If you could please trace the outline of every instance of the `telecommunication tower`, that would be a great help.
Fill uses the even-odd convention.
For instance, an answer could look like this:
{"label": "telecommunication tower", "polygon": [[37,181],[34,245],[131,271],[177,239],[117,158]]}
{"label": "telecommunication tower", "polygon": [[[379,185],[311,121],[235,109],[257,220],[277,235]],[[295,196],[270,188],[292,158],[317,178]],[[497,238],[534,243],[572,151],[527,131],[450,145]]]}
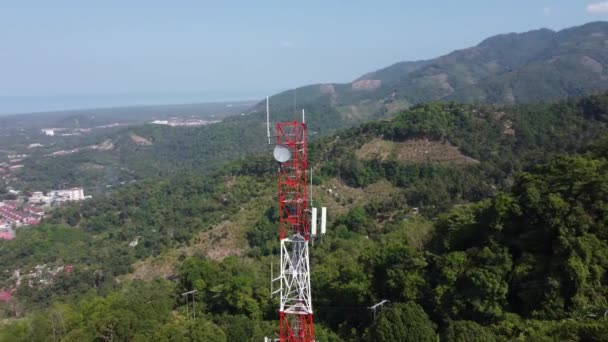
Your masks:
{"label": "telecommunication tower", "polygon": [[[303,112],[302,121],[276,123],[276,144],[273,155],[278,164],[279,235],[280,243],[280,274],[272,282],[279,282],[278,290],[271,292],[280,296],[279,317],[280,321],[279,330],[279,342],[314,342],[314,333],[312,299],[310,280],[309,243],[310,238],[309,229],[311,222],[308,193],[306,130],[307,129]],[[268,136],[270,142],[270,131],[268,127]],[[267,116],[267,122],[269,128],[269,120]]]}

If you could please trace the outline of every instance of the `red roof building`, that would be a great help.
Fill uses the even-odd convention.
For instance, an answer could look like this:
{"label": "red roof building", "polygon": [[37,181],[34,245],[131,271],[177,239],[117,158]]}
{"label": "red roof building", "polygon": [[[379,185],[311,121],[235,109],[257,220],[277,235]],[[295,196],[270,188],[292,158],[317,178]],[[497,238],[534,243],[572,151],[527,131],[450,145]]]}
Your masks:
{"label": "red roof building", "polygon": [[0,231],[0,240],[10,240],[14,239],[15,236],[13,232],[11,231]]}
{"label": "red roof building", "polygon": [[27,225],[36,225],[40,223],[40,219],[35,217],[30,217],[26,219],[25,218],[24,223]]}
{"label": "red roof building", "polygon": [[22,210],[18,209],[17,203],[13,201],[4,201],[2,206],[0,206],[0,218],[10,223],[30,225],[35,225],[40,223],[40,219],[44,216],[44,212],[40,208],[33,206],[25,206]]}
{"label": "red roof building", "polygon": [[8,302],[12,297],[12,296],[11,292],[7,291],[0,291],[0,301],[4,302]]}

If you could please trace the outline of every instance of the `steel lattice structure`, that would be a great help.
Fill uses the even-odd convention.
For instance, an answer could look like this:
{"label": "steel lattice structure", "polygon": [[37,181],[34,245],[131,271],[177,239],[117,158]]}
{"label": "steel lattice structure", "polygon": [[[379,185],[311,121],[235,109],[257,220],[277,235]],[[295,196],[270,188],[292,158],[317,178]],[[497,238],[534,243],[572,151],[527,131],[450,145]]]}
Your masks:
{"label": "steel lattice structure", "polygon": [[306,123],[295,122],[278,123],[276,127],[277,132],[276,139],[277,146],[281,146],[288,149],[292,157],[287,161],[279,163],[278,178],[278,190],[280,221],[280,275],[274,281],[280,281],[280,287],[276,292],[280,293],[280,321],[279,336],[281,342],[314,342],[314,334],[312,300],[310,282],[309,248],[308,249],[310,219],[308,206],[307,175]]}

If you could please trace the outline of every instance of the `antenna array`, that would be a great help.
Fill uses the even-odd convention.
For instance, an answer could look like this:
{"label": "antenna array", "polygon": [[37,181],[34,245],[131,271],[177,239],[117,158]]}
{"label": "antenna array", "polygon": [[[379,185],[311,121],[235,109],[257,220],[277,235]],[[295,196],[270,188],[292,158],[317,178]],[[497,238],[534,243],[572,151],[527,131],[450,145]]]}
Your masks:
{"label": "antenna array", "polygon": [[276,124],[276,144],[290,150],[290,160],[279,160],[278,171],[279,219],[280,253],[280,276],[275,280],[281,282],[277,291],[280,295],[280,306],[279,310],[280,320],[279,337],[281,342],[286,341],[310,342],[314,341],[314,334],[312,300],[310,284],[309,242],[310,236],[309,232],[310,222],[308,206],[307,153],[306,144],[306,123],[293,121]]}
{"label": "antenna array", "polygon": [[[280,274],[274,279],[273,266],[271,262],[271,296],[278,294],[280,298],[279,314],[280,318],[279,335],[279,342],[314,342],[314,333],[312,299],[310,280],[309,243],[317,233],[318,220],[317,215],[317,208],[308,209],[312,206],[312,169],[308,175],[307,152],[307,126],[304,108],[302,114],[302,122],[285,122],[276,124],[276,144],[273,155],[278,164],[279,235],[280,243]],[[326,233],[326,208],[322,206],[321,211],[320,232],[322,236]],[[267,121],[267,133],[268,143],[271,144],[270,125],[270,112],[269,97],[266,101]],[[278,289],[274,289],[274,282],[279,282]],[[310,177],[310,188],[308,188],[308,176]],[[274,341],[270,337],[264,341]]]}
{"label": "antenna array", "polygon": [[[279,331],[279,342],[314,342],[314,333],[312,299],[310,280],[309,244],[311,235],[309,231],[311,224],[308,195],[306,129],[305,114],[302,110],[302,122],[285,122],[276,124],[276,146],[273,154],[278,164],[279,235],[280,245],[280,274],[271,280],[271,295],[279,294],[280,299],[279,316],[280,320]],[[269,102],[267,97],[267,136],[270,144],[270,125]],[[280,284],[276,290],[272,289],[275,282]],[[316,231],[316,216],[312,225]]]}

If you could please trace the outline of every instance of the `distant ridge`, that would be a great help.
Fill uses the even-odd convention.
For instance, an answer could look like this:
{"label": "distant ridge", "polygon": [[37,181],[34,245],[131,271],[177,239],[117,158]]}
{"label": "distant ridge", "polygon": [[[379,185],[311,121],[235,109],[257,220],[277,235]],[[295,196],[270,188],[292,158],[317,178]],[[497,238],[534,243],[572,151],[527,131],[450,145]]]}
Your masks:
{"label": "distant ridge", "polygon": [[[448,101],[497,104],[514,104],[544,101],[580,96],[608,89],[608,74],[605,69],[608,63],[608,22],[593,22],[584,25],[557,31],[542,29],[521,33],[506,33],[487,38],[476,46],[458,50],[437,58],[428,60],[399,62],[387,67],[366,74],[349,83],[317,84],[296,88],[298,105],[304,107],[332,109],[346,124],[389,116],[414,104],[436,101]],[[293,113],[293,89],[271,97],[277,112]],[[260,103],[258,111],[263,110]]]}

